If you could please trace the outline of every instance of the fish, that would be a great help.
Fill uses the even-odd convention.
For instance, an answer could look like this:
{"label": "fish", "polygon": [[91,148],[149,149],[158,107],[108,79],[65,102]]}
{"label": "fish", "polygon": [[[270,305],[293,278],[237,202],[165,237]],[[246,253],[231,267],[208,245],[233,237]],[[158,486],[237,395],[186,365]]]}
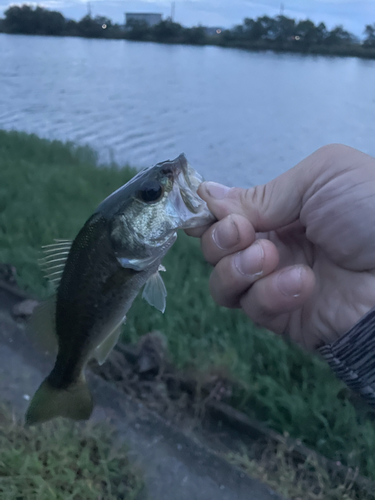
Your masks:
{"label": "fish", "polygon": [[141,171],[102,202],[82,227],[73,241],[57,240],[52,244],[44,247],[45,256],[42,263],[49,273],[49,279],[56,281],[56,294],[38,307],[31,318],[30,326],[41,338],[48,339],[57,346],[57,355],[53,369],[37,390],[30,403],[25,416],[25,425],[45,422],[57,417],[63,417],[75,420],[88,420],[95,406],[86,380],[84,370],[89,360],[95,357],[100,365],[104,362],[117,342],[128,311],[143,286],[143,297],[152,305],[164,313],[166,305],[166,289],[159,272],[165,270],[160,262],[177,239],[177,230],[203,226],[213,222],[214,218],[206,204],[197,194],[197,190],[203,179],[188,163],[185,155],[181,154],[175,159],[162,162]]}

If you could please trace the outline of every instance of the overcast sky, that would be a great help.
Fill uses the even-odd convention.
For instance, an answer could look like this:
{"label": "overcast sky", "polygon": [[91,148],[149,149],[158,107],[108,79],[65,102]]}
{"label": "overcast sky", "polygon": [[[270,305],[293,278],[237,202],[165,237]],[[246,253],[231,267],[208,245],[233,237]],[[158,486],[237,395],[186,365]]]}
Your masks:
{"label": "overcast sky", "polygon": [[[281,2],[280,0],[175,0],[175,20],[186,26],[201,24],[208,26],[217,26],[230,27],[241,22],[246,17],[255,17],[266,14],[272,16],[279,14]],[[346,29],[361,37],[365,25],[375,23],[375,0],[283,0],[285,15],[297,19],[309,18],[315,22],[324,21],[329,29],[341,23]],[[165,17],[171,14],[171,0],[90,0],[92,15],[106,15],[116,22],[123,22],[125,12],[161,12]],[[63,13],[65,17],[79,19],[88,12],[87,0],[43,0],[39,2],[26,2],[34,5],[38,4],[50,9],[57,10]],[[10,5],[27,3],[24,1],[16,1],[12,2],[0,0],[0,14]]]}

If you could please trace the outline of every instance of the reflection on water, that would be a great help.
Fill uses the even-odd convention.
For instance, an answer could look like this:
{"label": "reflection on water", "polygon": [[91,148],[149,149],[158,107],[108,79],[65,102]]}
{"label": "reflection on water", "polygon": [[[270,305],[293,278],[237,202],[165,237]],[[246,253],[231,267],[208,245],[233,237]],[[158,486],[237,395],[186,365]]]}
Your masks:
{"label": "reflection on water", "polygon": [[269,53],[254,53],[231,49],[169,45],[134,42],[0,35],[0,128],[23,130],[45,137],[86,143],[98,150],[102,158],[142,167],[185,153],[191,163],[209,179],[240,185],[250,185],[264,182],[284,171],[320,146],[330,142],[343,142],[375,156],[375,61],[364,61],[352,58],[331,58]]}

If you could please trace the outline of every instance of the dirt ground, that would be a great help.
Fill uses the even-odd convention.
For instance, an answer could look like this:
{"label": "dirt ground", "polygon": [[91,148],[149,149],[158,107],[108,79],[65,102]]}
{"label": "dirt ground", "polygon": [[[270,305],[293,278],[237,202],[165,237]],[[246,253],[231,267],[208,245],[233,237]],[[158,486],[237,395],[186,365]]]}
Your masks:
{"label": "dirt ground", "polygon": [[[185,401],[194,391],[186,380],[178,382],[185,387],[187,396],[175,397],[176,404],[169,404],[170,395],[163,395],[164,387],[175,388],[176,384],[160,384],[157,377],[151,375],[154,370],[159,370],[158,364],[163,359],[154,356],[142,356],[129,350],[122,358],[115,354],[114,359],[101,374],[89,372],[88,377],[96,404],[92,419],[98,420],[110,420],[118,430],[118,438],[127,442],[132,456],[143,472],[146,485],[143,500],[282,500],[279,496],[258,481],[250,478],[222,458],[226,451],[225,441],[232,441],[233,435],[214,425],[204,428],[198,424],[192,412],[183,410],[184,418],[176,418],[176,408],[182,404],[191,409],[192,405]],[[15,319],[11,311],[26,298],[21,294],[14,294],[11,289],[0,288],[0,400],[9,404],[16,415],[24,415],[30,398],[51,368],[53,361],[51,357],[34,349],[26,334],[24,321]],[[122,374],[128,374],[129,390],[123,391],[125,377],[115,383],[104,378],[110,378],[110,370],[115,371],[120,369]],[[227,390],[216,378],[212,389],[207,389],[208,394]],[[130,365],[132,357],[137,366],[137,376],[126,364],[126,356]],[[164,372],[168,374],[168,366]]]}

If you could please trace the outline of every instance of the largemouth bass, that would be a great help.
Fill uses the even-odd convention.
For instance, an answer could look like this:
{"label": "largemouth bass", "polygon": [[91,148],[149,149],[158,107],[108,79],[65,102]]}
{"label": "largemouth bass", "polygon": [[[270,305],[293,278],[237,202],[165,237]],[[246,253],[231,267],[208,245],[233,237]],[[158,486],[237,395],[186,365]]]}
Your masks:
{"label": "largemouth bass", "polygon": [[59,279],[56,296],[37,309],[31,322],[33,327],[44,335],[54,330],[58,348],[54,368],[35,393],[26,414],[26,424],[32,424],[46,421],[59,416],[80,420],[89,418],[93,409],[93,402],[84,374],[84,369],[89,359],[95,357],[101,365],[118,340],[126,314],[140,290],[144,286],[143,297],[152,305],[164,312],[166,300],[166,290],[159,273],[162,269],[161,260],[177,239],[177,229],[201,226],[214,220],[205,203],[197,194],[197,189],[202,180],[198,173],[188,164],[184,155],[180,155],[176,160],[163,162],[142,171],[103,201],[84,225],[72,243],[62,240],[46,248],[44,263],[50,270],[51,276]]}

